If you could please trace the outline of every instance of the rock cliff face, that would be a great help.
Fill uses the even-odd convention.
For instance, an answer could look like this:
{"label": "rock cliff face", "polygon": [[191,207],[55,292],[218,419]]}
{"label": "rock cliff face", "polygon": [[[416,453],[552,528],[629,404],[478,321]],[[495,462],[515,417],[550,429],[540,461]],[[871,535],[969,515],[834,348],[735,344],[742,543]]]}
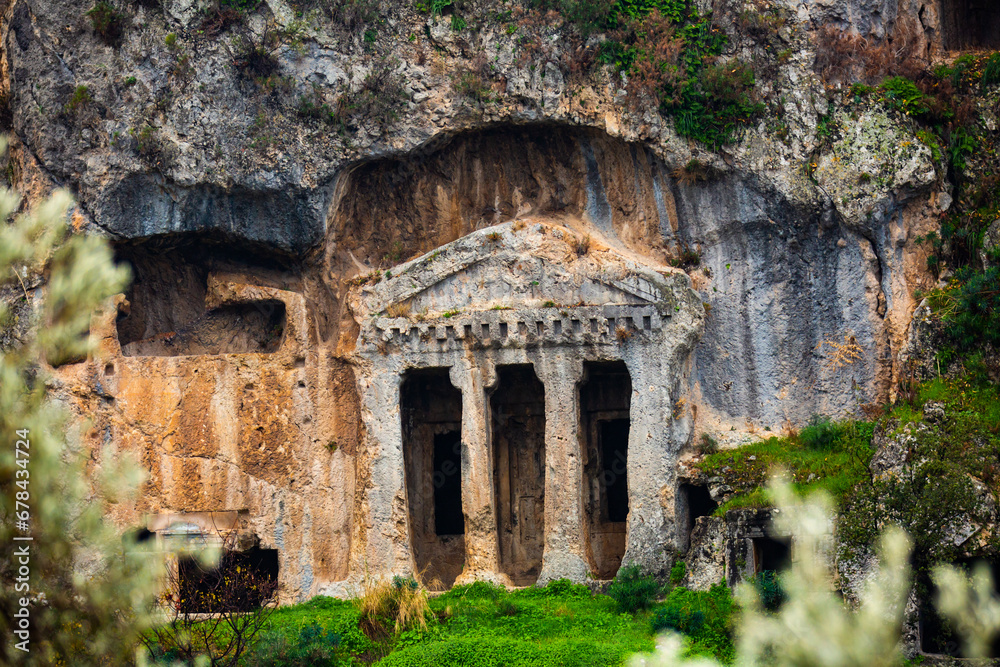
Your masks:
{"label": "rock cliff face", "polygon": [[[938,215],[949,203],[930,150],[916,139],[911,122],[874,106],[845,110],[830,100],[814,66],[817,36],[828,26],[883,40],[906,31],[909,47],[926,59],[947,47],[957,24],[970,18],[946,0],[773,2],[773,35],[783,53],[757,79],[757,94],[782,101],[729,147],[713,151],[681,137],[654,106],[629,104],[621,75],[592,61],[596,39],[568,41],[559,21],[520,9],[502,16],[489,2],[471,2],[449,16],[430,16],[414,7],[372,3],[360,18],[339,4],[299,6],[268,0],[237,20],[211,3],[171,0],[133,3],[122,10],[120,36],[96,34],[82,0],[8,0],[3,8],[3,82],[13,135],[10,177],[31,199],[54,187],[69,187],[77,197],[76,228],[109,236],[134,270],[135,284],[93,320],[102,351],[92,359],[55,369],[56,385],[78,411],[93,415],[90,442],[136,453],[152,473],[140,501],[115,516],[122,526],[146,524],[145,516],[186,516],[210,533],[210,512],[239,510],[243,528],[280,553],[280,575],[291,600],[324,590],[346,592],[370,560],[397,574],[419,570],[420,554],[456,548],[443,579],[611,576],[622,557],[668,568],[673,539],[676,455],[701,431],[740,435],[748,428],[802,423],[815,413],[842,415],[890,394],[914,307],[913,290],[931,283],[917,238],[937,228]],[[456,425],[461,434],[463,540],[432,536],[430,515],[414,516],[420,484],[406,482],[403,433],[425,433],[427,475],[441,472],[435,443]],[[407,425],[400,383],[424,367],[450,368],[449,382],[461,392],[460,420],[445,409],[436,425]],[[540,430],[543,450],[508,454],[533,459],[545,481],[505,487],[492,421],[521,411],[524,428]],[[763,8],[730,0],[698,1],[730,36],[727,56],[762,57],[760,41],[736,19]],[[542,423],[528,400],[500,410],[503,382],[526,376],[505,367],[531,367],[544,388]],[[627,522],[610,505],[614,454],[628,452]],[[626,397],[587,398],[579,388],[604,372],[610,387],[630,376]],[[448,257],[453,271],[413,280],[428,292],[402,297],[415,266]],[[546,525],[542,544],[523,542],[512,526],[530,518]],[[433,365],[398,341],[403,335],[440,347]]]}

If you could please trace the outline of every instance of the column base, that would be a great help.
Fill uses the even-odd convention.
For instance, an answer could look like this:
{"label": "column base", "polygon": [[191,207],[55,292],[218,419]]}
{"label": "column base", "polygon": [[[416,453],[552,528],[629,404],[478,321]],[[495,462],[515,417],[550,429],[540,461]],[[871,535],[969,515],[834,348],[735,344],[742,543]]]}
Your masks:
{"label": "column base", "polygon": [[466,569],[457,577],[454,583],[455,586],[474,583],[476,581],[484,581],[503,586],[509,588],[513,588],[513,583],[506,574],[485,570],[472,570]]}
{"label": "column base", "polygon": [[564,553],[553,556],[545,556],[542,569],[539,575],[536,585],[543,586],[552,581],[560,579],[567,579],[575,583],[584,583],[591,574],[590,567],[583,558],[578,555],[570,553]]}

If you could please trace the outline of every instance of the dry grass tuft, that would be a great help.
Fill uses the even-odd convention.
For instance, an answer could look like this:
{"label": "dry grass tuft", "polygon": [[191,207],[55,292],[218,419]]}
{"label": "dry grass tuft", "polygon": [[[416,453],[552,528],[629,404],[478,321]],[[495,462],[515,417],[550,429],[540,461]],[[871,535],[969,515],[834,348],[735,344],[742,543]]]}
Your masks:
{"label": "dry grass tuft", "polygon": [[875,85],[887,77],[898,75],[914,78],[927,67],[918,50],[919,46],[918,31],[912,20],[900,19],[892,35],[882,40],[866,37],[830,26],[826,26],[818,32],[816,39],[816,69],[826,81],[859,82]]}
{"label": "dry grass tuft", "polygon": [[677,167],[671,171],[672,177],[681,184],[686,185],[692,185],[712,179],[718,176],[717,170],[712,166],[697,159],[691,159],[685,165]]}
{"label": "dry grass tuft", "polygon": [[634,333],[629,329],[622,326],[617,326],[615,335],[619,343],[624,343],[631,339]]}
{"label": "dry grass tuft", "polygon": [[592,239],[590,235],[584,235],[579,237],[575,236],[570,238],[570,244],[571,246],[578,256],[584,256],[590,251],[592,244]]}
{"label": "dry grass tuft", "polygon": [[386,308],[386,316],[392,318],[408,318],[411,313],[411,304],[408,300],[403,302],[393,303]]}
{"label": "dry grass tuft", "polygon": [[355,602],[361,614],[359,625],[366,635],[373,639],[386,639],[395,634],[414,628],[427,629],[427,617],[431,614],[426,590],[415,580],[396,576],[391,580],[376,577],[366,574],[362,583],[362,592]]}

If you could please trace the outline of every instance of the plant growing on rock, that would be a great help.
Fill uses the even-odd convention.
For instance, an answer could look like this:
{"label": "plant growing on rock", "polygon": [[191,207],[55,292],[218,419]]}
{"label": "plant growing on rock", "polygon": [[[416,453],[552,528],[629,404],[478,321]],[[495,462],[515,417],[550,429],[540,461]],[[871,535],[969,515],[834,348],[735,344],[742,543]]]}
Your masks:
{"label": "plant growing on rock", "polygon": [[280,35],[273,25],[268,25],[258,37],[247,28],[240,29],[231,39],[229,49],[232,64],[235,69],[257,82],[267,79],[279,69],[279,64],[276,53],[281,46]]}
{"label": "plant growing on rock", "polygon": [[107,0],[101,0],[86,14],[90,19],[94,33],[107,45],[116,47],[120,44],[124,34],[125,28],[126,15],[119,11]]}
{"label": "plant growing on rock", "polygon": [[78,85],[64,107],[64,111],[68,114],[75,114],[90,104],[93,100],[88,88],[86,85]]}
{"label": "plant growing on rock", "polygon": [[343,128],[368,123],[385,130],[392,126],[399,119],[399,114],[407,100],[402,78],[395,70],[395,62],[381,62],[366,77],[359,89],[341,95],[336,101],[333,117]]}
{"label": "plant growing on rock", "polygon": [[749,64],[737,61],[723,62],[718,60],[726,42],[725,36],[708,17],[700,16],[693,5],[679,0],[661,0],[655,3],[617,3],[605,23],[613,37],[602,44],[598,56],[600,60],[629,74],[630,102],[634,104],[650,96],[658,102],[661,114],[674,118],[677,134],[693,138],[715,149],[732,141],[738,129],[763,111],[763,105],[754,99],[755,74]]}

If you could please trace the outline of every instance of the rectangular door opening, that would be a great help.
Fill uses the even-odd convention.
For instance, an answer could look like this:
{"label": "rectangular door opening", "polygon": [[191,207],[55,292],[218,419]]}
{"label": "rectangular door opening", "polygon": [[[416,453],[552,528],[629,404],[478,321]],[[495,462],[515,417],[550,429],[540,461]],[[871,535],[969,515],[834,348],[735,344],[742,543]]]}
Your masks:
{"label": "rectangular door opening", "polygon": [[718,507],[718,503],[713,500],[707,486],[682,483],[678,487],[675,499],[675,518],[677,526],[680,552],[687,551],[690,545],[691,535],[698,518],[712,515]]}
{"label": "rectangular door opening", "polygon": [[584,466],[584,495],[587,535],[587,549],[593,571],[602,579],[612,579],[620,567],[625,552],[629,506],[627,463],[630,420],[631,379],[624,362],[587,362],[584,367],[584,380],[580,387],[581,446]]}
{"label": "rectangular door opening", "polygon": [[465,558],[464,518],[462,503],[461,444],[462,392],[452,385],[447,367],[409,371],[404,378],[401,387],[400,403],[403,434],[403,448],[410,535],[417,574],[430,590],[447,590],[464,568]]}
{"label": "rectangular door opening", "polygon": [[448,431],[434,435],[434,499],[435,531],[438,536],[464,535],[464,516],[462,508],[461,485],[461,442],[460,431]]}
{"label": "rectangular door opening", "polygon": [[530,365],[497,367],[498,385],[490,398],[492,424],[491,433],[494,456],[494,477],[501,571],[508,575],[516,586],[534,585],[541,570],[544,539],[545,443],[545,403],[544,388]]}

